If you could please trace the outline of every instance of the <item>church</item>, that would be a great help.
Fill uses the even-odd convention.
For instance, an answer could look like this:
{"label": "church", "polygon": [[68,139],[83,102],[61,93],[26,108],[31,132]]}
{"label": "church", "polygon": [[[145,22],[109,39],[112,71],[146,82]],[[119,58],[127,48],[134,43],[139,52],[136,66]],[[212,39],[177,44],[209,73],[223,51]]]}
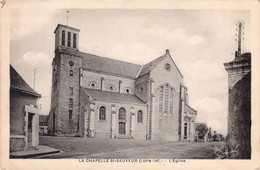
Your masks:
{"label": "church", "polygon": [[58,24],[54,32],[55,36],[55,54],[52,64],[52,78],[51,107],[48,122],[48,133],[53,135],[64,136],[77,136],[91,138],[106,138],[129,139],[154,140],[179,141],[194,141],[195,137],[195,119],[198,112],[189,106],[189,99],[186,87],[183,82],[183,76],[171,56],[169,50],[166,50],[165,54],[150,62],[144,65],[140,65],[99,56],[79,51],[79,29],[64,25]]}

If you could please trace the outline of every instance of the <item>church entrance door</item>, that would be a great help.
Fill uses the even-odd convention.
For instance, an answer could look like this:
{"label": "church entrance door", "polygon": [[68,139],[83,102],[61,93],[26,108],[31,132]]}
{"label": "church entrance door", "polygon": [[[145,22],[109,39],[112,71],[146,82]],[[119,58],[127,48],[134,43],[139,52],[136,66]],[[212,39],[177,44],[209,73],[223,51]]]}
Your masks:
{"label": "church entrance door", "polygon": [[125,134],[125,122],[119,122],[119,134]]}

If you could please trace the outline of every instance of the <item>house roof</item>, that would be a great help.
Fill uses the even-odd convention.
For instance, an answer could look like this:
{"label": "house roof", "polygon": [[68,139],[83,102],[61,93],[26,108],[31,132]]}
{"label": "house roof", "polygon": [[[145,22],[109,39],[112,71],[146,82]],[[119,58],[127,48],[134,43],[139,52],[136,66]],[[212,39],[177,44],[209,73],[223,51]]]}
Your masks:
{"label": "house roof", "polygon": [[148,63],[143,66],[141,71],[139,75],[140,76],[144,75],[148,73],[156,67],[166,56],[166,54],[162,56],[157,58],[154,60]]}
{"label": "house roof", "polygon": [[39,115],[39,122],[47,122],[48,118],[48,115]]}
{"label": "house roof", "polygon": [[140,69],[141,69],[141,65],[131,63],[117,60],[112,59],[91,54],[85,53],[80,52],[80,56],[82,56],[83,60],[83,68],[89,69],[94,71],[112,74],[115,75],[119,75],[132,78],[136,78],[137,74],[138,74]]}
{"label": "house roof", "polygon": [[140,72],[139,76],[145,75],[146,74],[153,70],[167,55],[169,55],[178,71],[180,74],[182,78],[183,76],[178,67],[174,61],[171,57],[170,55],[170,51],[167,49],[165,54],[163,56],[159,57],[152,61],[148,63],[143,66],[141,71]]}
{"label": "house roof", "polygon": [[192,108],[188,105],[185,104],[184,111],[185,112],[187,113],[188,112],[192,114],[197,114],[197,111]]}
{"label": "house roof", "polygon": [[81,29],[74,28],[67,25],[59,24],[58,24],[55,29],[54,33],[56,33],[56,32],[59,27],[63,27],[69,29],[74,30],[79,32],[80,30]]}
{"label": "house roof", "polygon": [[134,95],[129,94],[125,94],[116,92],[112,92],[97,90],[84,88],[85,93],[89,96],[90,96],[95,100],[110,102],[117,102],[119,103],[123,102],[137,104],[146,104],[143,101]]}
{"label": "house roof", "polygon": [[10,87],[12,88],[20,91],[34,96],[41,97],[41,95],[39,94],[26,83],[25,81],[14,68],[10,65]]}

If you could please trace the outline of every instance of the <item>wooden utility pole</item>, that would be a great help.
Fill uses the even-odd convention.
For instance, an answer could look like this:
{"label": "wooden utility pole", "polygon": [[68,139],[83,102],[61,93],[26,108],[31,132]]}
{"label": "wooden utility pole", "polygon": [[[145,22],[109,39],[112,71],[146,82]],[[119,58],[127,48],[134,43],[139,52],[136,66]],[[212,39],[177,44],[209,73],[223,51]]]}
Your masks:
{"label": "wooden utility pole", "polygon": [[238,49],[236,53],[236,57],[240,55],[241,55],[241,48],[242,38],[242,34],[244,34],[242,31],[243,28],[244,30],[244,26],[242,22],[239,22],[238,25],[238,33],[235,35],[237,35],[237,39],[236,40],[238,43]]}
{"label": "wooden utility pole", "polygon": [[35,68],[34,71],[34,83],[33,88],[35,91],[35,82],[37,70],[37,68]]}
{"label": "wooden utility pole", "polygon": [[66,10],[67,14],[67,24],[68,26],[69,15],[70,9],[68,9]]}

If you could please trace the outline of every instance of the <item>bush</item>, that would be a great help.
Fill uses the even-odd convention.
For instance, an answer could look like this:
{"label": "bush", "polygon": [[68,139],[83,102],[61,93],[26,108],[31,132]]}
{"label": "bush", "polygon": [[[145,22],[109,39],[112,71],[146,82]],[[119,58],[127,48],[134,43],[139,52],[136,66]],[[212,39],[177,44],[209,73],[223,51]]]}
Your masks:
{"label": "bush", "polygon": [[239,158],[240,152],[240,145],[237,145],[234,147],[233,148],[231,147],[227,144],[223,145],[225,146],[216,146],[215,144],[215,149],[214,149],[216,157],[218,158],[216,159],[234,159]]}

